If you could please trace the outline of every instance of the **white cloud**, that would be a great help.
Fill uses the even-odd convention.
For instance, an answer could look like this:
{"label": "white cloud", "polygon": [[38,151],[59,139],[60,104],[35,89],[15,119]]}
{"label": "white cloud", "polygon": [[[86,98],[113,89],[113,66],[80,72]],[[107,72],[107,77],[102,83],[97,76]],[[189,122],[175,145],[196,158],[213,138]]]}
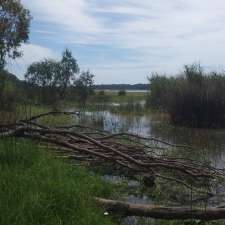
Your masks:
{"label": "white cloud", "polygon": [[[78,44],[82,44],[87,46],[96,45],[100,50],[96,51],[96,59],[100,57],[99,52],[104,51],[103,47],[113,49],[114,58],[110,57],[102,62],[100,60],[94,61],[86,54],[87,65],[92,63],[95,71],[100,74],[98,80],[102,79],[102,82],[117,81],[119,76],[125,77],[129,80],[132,73],[132,80],[138,81],[142,73],[142,80],[153,70],[165,72],[174,72],[181,68],[183,64],[199,61],[204,65],[216,68],[223,63],[225,56],[225,30],[224,26],[225,18],[225,0],[172,0],[174,1],[162,0],[141,1],[133,0],[53,0],[21,0],[30,9],[36,23],[42,23],[46,24],[45,29],[35,30],[49,41],[62,45],[68,45],[72,48]],[[111,75],[103,77],[107,72],[105,64],[109,65]],[[126,56],[128,50],[134,54],[131,61],[130,56]],[[123,54],[125,59],[119,60],[117,56]]]}
{"label": "white cloud", "polygon": [[[165,0],[139,1],[133,0],[116,1],[88,0],[40,0],[36,1],[32,0],[21,0],[29,8],[34,16],[34,20],[57,25],[59,30],[63,30],[64,32],[59,32],[59,38],[65,37],[65,43],[68,37],[72,43],[79,42],[83,37],[86,41],[85,44],[101,43],[110,45],[109,40],[118,47],[122,48],[126,47],[133,48],[137,48],[145,46],[155,46],[155,42],[161,43],[161,38],[170,40],[173,38],[179,41],[179,37],[185,37],[189,35],[202,35],[216,29],[222,29],[221,25],[223,24],[225,17],[224,11],[225,9],[225,2],[222,0],[216,0],[212,2],[211,0],[189,0],[188,2],[183,0],[175,0],[171,1]],[[43,34],[50,30],[42,31]],[[125,16],[125,19],[117,18]],[[138,47],[134,44],[139,42]],[[57,37],[55,34],[54,38],[56,41]],[[46,29],[51,29],[48,25]]]}
{"label": "white cloud", "polygon": [[24,73],[25,73],[28,66],[34,62],[47,58],[58,58],[58,55],[53,51],[49,49],[38,45],[30,44],[23,44],[20,49],[23,53],[23,55],[22,57],[15,60],[10,60],[9,58],[7,65],[8,70],[13,73],[18,75],[19,78],[23,79],[24,77]]}
{"label": "white cloud", "polygon": [[88,33],[98,32],[100,28],[97,22],[94,17],[90,15],[89,6],[88,2],[83,0],[47,0],[49,1],[43,0],[34,1],[28,0],[21,1],[29,8],[34,15],[39,21],[48,22],[61,26],[69,31],[73,31],[77,32]]}

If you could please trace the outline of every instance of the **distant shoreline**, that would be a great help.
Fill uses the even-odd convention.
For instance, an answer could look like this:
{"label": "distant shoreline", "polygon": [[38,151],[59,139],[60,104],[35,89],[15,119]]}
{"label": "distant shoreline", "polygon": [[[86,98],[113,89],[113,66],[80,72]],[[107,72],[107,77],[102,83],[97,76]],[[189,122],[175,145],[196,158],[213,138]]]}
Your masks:
{"label": "distant shoreline", "polygon": [[[100,91],[111,92],[117,92],[121,90],[121,89],[94,89],[98,92]],[[147,90],[142,90],[144,89],[140,90],[128,89],[122,89],[124,90],[127,92],[135,92],[136,93],[141,92],[144,93],[149,91]]]}
{"label": "distant shoreline", "polygon": [[94,85],[94,88],[97,90],[103,90],[107,91],[105,90],[116,91],[123,90],[136,92],[139,91],[137,92],[143,91],[145,92],[149,90],[149,84],[143,84],[139,83],[141,84],[106,84]]}

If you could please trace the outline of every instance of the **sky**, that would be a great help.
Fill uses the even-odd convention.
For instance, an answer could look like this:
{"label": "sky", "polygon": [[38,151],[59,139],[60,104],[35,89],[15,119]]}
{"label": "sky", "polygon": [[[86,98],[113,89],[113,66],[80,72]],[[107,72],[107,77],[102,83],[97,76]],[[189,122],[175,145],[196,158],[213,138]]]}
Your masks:
{"label": "sky", "polygon": [[207,70],[225,70],[225,0],[123,0],[21,0],[22,4],[31,11],[32,18],[29,43],[22,45],[23,57],[15,60],[9,60],[8,69],[22,79],[28,65],[35,61],[47,58],[60,59],[62,52],[65,48],[71,49],[82,71],[89,69],[95,75],[95,83],[99,84],[122,83],[147,83],[147,76],[154,72],[166,74],[175,74],[181,71],[184,64],[199,63]]}

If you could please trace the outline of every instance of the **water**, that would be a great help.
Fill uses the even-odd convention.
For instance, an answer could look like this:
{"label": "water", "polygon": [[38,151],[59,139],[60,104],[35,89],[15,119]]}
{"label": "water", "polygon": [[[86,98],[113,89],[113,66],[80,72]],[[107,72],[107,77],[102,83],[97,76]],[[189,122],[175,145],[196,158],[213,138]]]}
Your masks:
{"label": "water", "polygon": [[225,167],[225,130],[223,129],[218,130],[214,129],[196,129],[180,127],[175,127],[171,125],[168,121],[168,117],[164,114],[155,114],[149,113],[141,115],[137,115],[130,113],[124,114],[112,113],[108,111],[98,111],[96,112],[88,112],[82,113],[78,121],[80,124],[94,127],[100,129],[109,131],[113,133],[123,132],[127,132],[142,135],[148,137],[153,136],[171,143],[176,144],[189,145],[194,147],[199,150],[192,153],[192,157],[196,159],[203,157],[203,156],[210,160],[213,166],[220,168]]}
{"label": "water", "polygon": [[[141,115],[136,115],[133,113],[120,114],[122,113],[112,113],[106,110],[102,111],[92,112],[88,111],[81,114],[77,122],[83,125],[90,126],[100,129],[109,131],[113,133],[126,132],[146,136],[146,137],[153,136],[171,143],[174,144],[189,145],[197,149],[187,153],[184,149],[180,149],[179,155],[198,160],[210,162],[212,166],[223,169],[225,166],[225,130],[223,129],[218,130],[210,129],[196,129],[180,127],[174,127],[169,123],[168,118],[165,114],[151,113],[145,113]],[[144,194],[141,196],[130,194],[123,200],[130,202],[151,204],[152,202],[150,198]],[[130,225],[149,224],[151,225],[156,224],[155,220],[149,219],[145,219],[142,224],[139,219],[135,217],[128,217],[123,220],[123,225]],[[120,177],[106,176],[103,179],[116,183],[121,181]],[[128,185],[132,188],[137,188],[141,185],[135,181],[129,181]],[[220,204],[224,204],[225,200],[220,197],[214,201],[220,201]]]}

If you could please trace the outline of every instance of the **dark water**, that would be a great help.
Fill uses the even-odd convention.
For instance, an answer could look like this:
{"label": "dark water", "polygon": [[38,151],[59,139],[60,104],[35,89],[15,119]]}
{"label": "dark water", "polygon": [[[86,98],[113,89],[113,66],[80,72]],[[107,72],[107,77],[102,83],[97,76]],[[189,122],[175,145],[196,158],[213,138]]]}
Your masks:
{"label": "dark water", "polygon": [[[168,117],[164,114],[158,114],[146,113],[142,115],[136,115],[132,113],[121,114],[117,113],[112,113],[108,111],[98,111],[96,112],[83,112],[77,122],[81,124],[109,131],[113,133],[122,132],[127,132],[142,135],[148,137],[153,136],[171,143],[176,144],[189,145],[197,149],[190,152],[185,152],[184,150],[180,150],[179,155],[183,155],[197,160],[210,162],[212,166],[223,169],[225,166],[225,130],[201,129],[196,129],[177,127],[172,126],[168,121]],[[132,225],[147,224],[152,225],[157,224],[153,219],[141,219],[134,217],[128,217],[123,220],[123,225]],[[151,204],[152,202],[150,198],[144,194],[140,196],[129,194],[124,200],[135,203],[146,203]],[[120,182],[122,178],[118,177],[108,176],[107,175],[103,178],[113,183]],[[134,181],[129,181],[130,188],[134,188],[140,185]],[[225,200],[221,199],[221,204],[224,204]]]}

